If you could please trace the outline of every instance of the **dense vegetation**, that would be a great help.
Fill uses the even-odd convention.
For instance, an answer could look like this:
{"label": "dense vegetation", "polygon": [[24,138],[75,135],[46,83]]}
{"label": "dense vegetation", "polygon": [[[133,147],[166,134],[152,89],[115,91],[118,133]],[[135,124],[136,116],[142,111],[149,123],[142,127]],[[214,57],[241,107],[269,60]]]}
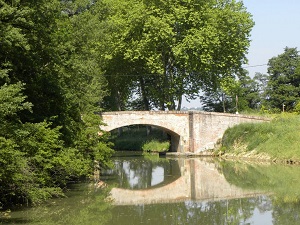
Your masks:
{"label": "dense vegetation", "polygon": [[167,133],[159,129],[153,127],[138,125],[140,126],[134,126],[123,128],[121,133],[116,131],[111,134],[110,140],[114,145],[113,147],[115,150],[140,151],[142,150],[146,152],[149,151],[154,151],[159,152],[164,151],[168,151],[170,146],[170,141]]}
{"label": "dense vegetation", "polygon": [[105,100],[105,107],[110,110],[141,109],[147,110],[155,108],[162,110],[169,109],[169,110],[180,109],[183,96],[192,99],[198,96],[200,89],[207,87],[217,87],[224,78],[231,78],[240,71],[242,66],[246,61],[246,53],[250,43],[249,36],[254,24],[250,15],[246,10],[242,2],[233,0],[211,0],[205,1],[191,0],[150,0],[146,1],[126,0],[104,0],[111,14],[106,23],[113,38],[106,46],[110,51],[106,58],[106,76],[110,94]]}
{"label": "dense vegetation", "polygon": [[263,113],[278,113],[282,111],[287,111],[292,112],[298,110],[300,101],[300,56],[297,48],[290,48],[286,47],[283,53],[270,59],[268,65],[268,74],[256,73],[252,79],[245,70],[240,73],[237,73],[235,79],[229,78],[222,80],[219,86],[215,89],[209,87],[204,89],[204,93],[201,97],[203,105],[203,109],[207,111],[232,112],[240,111],[255,112],[259,111]]}
{"label": "dense vegetation", "polygon": [[299,128],[300,124],[300,115],[284,114],[275,118],[271,122],[252,124],[241,124],[227,130],[223,136],[221,149],[222,153],[231,154],[237,156],[259,158],[263,160],[269,160],[284,161],[290,163],[300,163],[300,140],[299,138],[300,132]]}
{"label": "dense vegetation", "polygon": [[69,181],[91,174],[96,160],[103,166],[109,164],[109,158],[112,152],[107,143],[105,136],[100,137],[98,133],[99,117],[96,113],[100,110],[99,105],[104,95],[104,89],[106,82],[101,73],[99,58],[95,57],[97,43],[92,42],[97,30],[89,29],[95,25],[92,20],[91,14],[83,9],[89,7],[84,2],[80,5],[66,1],[47,0],[36,1],[32,0],[26,1],[12,0],[14,1],[0,1],[0,148],[0,207],[18,203],[37,203],[52,196],[62,196],[62,189]]}

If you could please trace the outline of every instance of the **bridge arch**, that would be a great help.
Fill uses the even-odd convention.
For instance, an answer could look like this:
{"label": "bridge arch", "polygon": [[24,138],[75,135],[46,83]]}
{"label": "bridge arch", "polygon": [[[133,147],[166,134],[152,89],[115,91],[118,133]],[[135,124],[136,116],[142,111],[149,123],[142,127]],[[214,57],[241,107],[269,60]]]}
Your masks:
{"label": "bridge arch", "polygon": [[114,128],[110,128],[110,130],[106,129],[107,132],[110,132],[120,128],[122,128],[135,125],[144,125],[149,126],[160,129],[161,130],[165,132],[170,137],[169,142],[170,140],[170,147],[169,151],[172,152],[176,152],[178,150],[180,142],[180,134],[177,133],[165,127],[160,126],[146,123],[148,124],[132,123],[134,124],[125,124],[125,125]]}
{"label": "bridge arch", "polygon": [[189,130],[187,126],[188,124],[188,118],[185,116],[183,116],[179,113],[174,113],[151,111],[140,111],[139,113],[127,111],[128,112],[111,112],[102,114],[102,118],[106,125],[101,127],[104,131],[110,132],[115,129],[128,126],[135,125],[147,125],[160,128],[171,136],[171,147],[170,151],[174,152],[178,151],[183,153],[186,144],[188,147],[188,138],[187,140]]}

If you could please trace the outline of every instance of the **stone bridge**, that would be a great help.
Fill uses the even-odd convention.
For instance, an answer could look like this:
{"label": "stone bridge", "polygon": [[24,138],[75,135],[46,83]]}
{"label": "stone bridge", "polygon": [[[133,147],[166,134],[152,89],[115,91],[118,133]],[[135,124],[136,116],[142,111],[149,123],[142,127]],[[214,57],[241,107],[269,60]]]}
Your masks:
{"label": "stone bridge", "polygon": [[179,158],[179,162],[181,173],[181,177],[169,184],[161,187],[139,190],[134,190],[118,188],[113,188],[111,191],[111,197],[116,205],[127,205],[150,204],[160,203],[181,202],[190,200],[203,201],[212,201],[229,199],[242,198],[257,196],[264,194],[263,192],[256,191],[244,190],[234,185],[229,184],[222,173],[220,173],[215,163],[206,162],[197,158],[192,159],[187,159]]}
{"label": "stone bridge", "polygon": [[199,154],[203,151],[213,149],[215,145],[222,137],[226,129],[240,123],[249,123],[269,121],[268,119],[260,117],[249,116],[236,114],[218,113],[194,111],[117,111],[115,112],[105,112],[101,114],[102,119],[105,125],[101,126],[100,128],[105,131],[111,131],[118,128],[131,125],[139,125],[137,124],[149,125],[161,128],[171,136],[171,151],[187,154]]}

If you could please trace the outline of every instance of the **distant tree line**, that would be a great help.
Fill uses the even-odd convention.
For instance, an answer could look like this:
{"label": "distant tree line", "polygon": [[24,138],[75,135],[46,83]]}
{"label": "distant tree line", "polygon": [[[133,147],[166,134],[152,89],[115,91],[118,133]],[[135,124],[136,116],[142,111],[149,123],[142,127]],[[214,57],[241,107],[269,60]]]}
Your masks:
{"label": "distant tree line", "polygon": [[270,59],[268,63],[268,74],[256,73],[252,79],[246,70],[242,70],[241,73],[235,74],[235,78],[229,81],[223,80],[217,88],[211,88],[211,87],[204,89],[201,97],[203,109],[207,111],[227,112],[246,111],[259,111],[267,113],[276,113],[284,111],[294,112],[295,111],[300,111],[300,57],[298,49],[286,47],[283,53]]}

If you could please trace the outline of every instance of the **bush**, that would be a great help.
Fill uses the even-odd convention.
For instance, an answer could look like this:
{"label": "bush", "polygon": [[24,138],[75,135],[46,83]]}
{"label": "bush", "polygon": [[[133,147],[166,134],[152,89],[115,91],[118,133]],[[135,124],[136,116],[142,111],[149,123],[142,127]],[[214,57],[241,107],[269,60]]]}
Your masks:
{"label": "bush", "polygon": [[152,141],[146,143],[142,146],[142,150],[145,152],[164,152],[168,151],[170,147],[170,143],[167,141],[161,142],[156,140],[152,140]]}

